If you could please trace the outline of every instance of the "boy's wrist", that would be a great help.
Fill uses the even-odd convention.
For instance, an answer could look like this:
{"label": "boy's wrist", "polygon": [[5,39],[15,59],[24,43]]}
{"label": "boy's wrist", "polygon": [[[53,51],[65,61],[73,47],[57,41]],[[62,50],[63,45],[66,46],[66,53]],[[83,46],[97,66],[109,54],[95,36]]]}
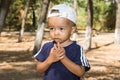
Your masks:
{"label": "boy's wrist", "polygon": [[49,57],[46,59],[46,63],[50,65],[51,64],[53,63],[51,59]]}
{"label": "boy's wrist", "polygon": [[64,61],[67,57],[66,55],[64,56],[63,57],[60,61]]}

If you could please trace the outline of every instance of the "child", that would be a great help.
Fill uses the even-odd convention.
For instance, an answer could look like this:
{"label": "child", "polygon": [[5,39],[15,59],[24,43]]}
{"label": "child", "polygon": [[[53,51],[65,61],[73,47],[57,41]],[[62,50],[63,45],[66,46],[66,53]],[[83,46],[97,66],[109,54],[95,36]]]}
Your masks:
{"label": "child", "polygon": [[75,41],[70,40],[70,36],[76,31],[76,15],[74,10],[68,6],[64,4],[60,4],[55,6],[49,11],[48,16],[48,23],[50,31],[50,35],[53,40],[53,41],[48,42],[43,45],[39,51],[34,57],[38,60],[37,67],[37,71],[41,73],[43,73],[45,72],[43,80],[80,80],[80,78],[83,74],[84,76],[85,71],[88,71],[90,68],[90,66],[85,56],[85,54],[82,47]]}

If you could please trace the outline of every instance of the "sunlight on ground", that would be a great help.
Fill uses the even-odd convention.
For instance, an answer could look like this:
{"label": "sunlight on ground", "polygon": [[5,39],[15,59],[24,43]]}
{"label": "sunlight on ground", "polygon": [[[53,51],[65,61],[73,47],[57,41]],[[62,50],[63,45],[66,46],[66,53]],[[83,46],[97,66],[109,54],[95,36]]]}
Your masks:
{"label": "sunlight on ground", "polygon": [[[19,43],[17,42],[18,38],[18,32],[6,33],[8,32],[3,32],[0,38],[0,80],[42,80],[42,76],[44,76],[36,72],[36,65],[35,67],[36,62],[33,57],[32,52],[34,44],[35,37],[35,33],[25,33],[25,35],[23,41],[24,42]],[[120,50],[119,52],[120,46],[115,46],[114,43],[114,33],[100,33],[100,34],[92,38],[92,48],[90,51],[86,52],[86,55],[89,61],[91,66],[91,70],[85,74],[84,79],[82,80],[120,80]],[[81,32],[77,35],[77,40],[84,48],[84,34],[85,33]],[[50,40],[48,33],[45,33],[43,43],[48,40]]]}

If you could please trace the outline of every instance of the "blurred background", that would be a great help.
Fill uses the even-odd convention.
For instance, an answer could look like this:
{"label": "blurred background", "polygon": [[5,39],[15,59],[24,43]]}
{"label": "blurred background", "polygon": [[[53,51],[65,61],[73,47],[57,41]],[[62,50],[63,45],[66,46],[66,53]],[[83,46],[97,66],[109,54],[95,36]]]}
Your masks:
{"label": "blurred background", "polygon": [[0,0],[0,80],[42,80],[42,78],[43,74],[40,74],[36,72],[36,61],[33,57],[33,55],[37,53],[43,43],[51,39],[49,36],[49,30],[47,24],[47,20],[46,18],[48,10],[53,6],[57,4],[65,3],[65,4],[69,5],[75,9],[77,16],[77,29],[78,29],[74,35],[72,35],[71,39],[78,41],[84,48],[86,53],[86,57],[87,57],[89,61],[91,66],[91,70],[86,73],[83,77],[83,80],[120,80],[120,50],[119,52],[120,46],[120,0],[61,0],[9,0]]}

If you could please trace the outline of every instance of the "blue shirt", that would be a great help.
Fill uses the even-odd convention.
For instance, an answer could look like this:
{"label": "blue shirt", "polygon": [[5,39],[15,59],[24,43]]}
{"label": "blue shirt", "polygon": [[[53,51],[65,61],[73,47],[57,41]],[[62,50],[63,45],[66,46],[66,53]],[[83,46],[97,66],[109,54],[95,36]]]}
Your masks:
{"label": "blue shirt", "polygon": [[[44,75],[44,80],[80,80],[80,77],[79,77],[72,73],[59,61],[54,63],[47,69],[47,70]],[[68,46],[64,47],[64,48],[66,52],[66,56],[72,61],[77,64],[81,66],[84,66],[85,67],[85,71],[88,71],[90,68],[90,66],[84,52],[82,47],[78,44],[77,43],[76,41],[72,41],[74,42]],[[50,42],[48,42],[43,45],[39,51],[34,57],[39,61],[42,61],[46,60],[46,59],[49,55],[50,51],[54,44],[54,41]]]}

